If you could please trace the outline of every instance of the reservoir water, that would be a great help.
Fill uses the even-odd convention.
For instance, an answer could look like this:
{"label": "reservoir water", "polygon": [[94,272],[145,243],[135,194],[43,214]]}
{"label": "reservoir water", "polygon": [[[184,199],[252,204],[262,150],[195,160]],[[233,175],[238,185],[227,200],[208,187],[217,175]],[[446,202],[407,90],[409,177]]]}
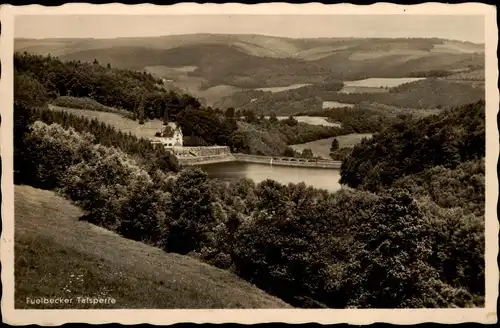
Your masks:
{"label": "reservoir water", "polygon": [[250,179],[257,183],[267,179],[271,179],[283,184],[304,182],[306,185],[321,189],[325,189],[331,192],[338,191],[341,187],[339,182],[340,178],[340,170],[331,169],[309,168],[280,166],[261,164],[234,162],[221,163],[205,165],[200,165],[201,168],[207,172],[209,177],[216,178],[227,181],[236,181],[241,178],[245,178]]}

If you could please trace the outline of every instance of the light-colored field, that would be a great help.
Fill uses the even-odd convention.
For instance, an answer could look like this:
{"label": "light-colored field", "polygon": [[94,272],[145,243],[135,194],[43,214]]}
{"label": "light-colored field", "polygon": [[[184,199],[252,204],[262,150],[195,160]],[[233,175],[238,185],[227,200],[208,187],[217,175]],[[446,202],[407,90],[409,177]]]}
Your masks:
{"label": "light-colored field", "polygon": [[185,75],[187,73],[195,71],[198,67],[194,66],[170,67],[161,65],[157,65],[153,66],[146,66],[144,69],[148,72],[159,77],[173,77],[181,75]]}
{"label": "light-colored field", "polygon": [[336,45],[332,45],[330,46],[321,46],[301,51],[295,54],[293,54],[293,57],[311,61],[320,59],[330,55],[333,53],[340,51],[347,50],[350,48],[346,45],[342,46]]}
{"label": "light-colored field", "polygon": [[389,56],[393,56],[397,55],[400,61],[403,57],[405,61],[424,56],[429,53],[424,51],[414,49],[416,50],[399,50],[395,50],[383,51],[364,51],[356,52],[352,53],[349,57],[350,60],[357,61],[376,59],[385,57]]}
{"label": "light-colored field", "polygon": [[405,78],[370,78],[361,80],[351,81],[343,81],[344,85],[348,87],[364,87],[381,88],[385,88],[385,87],[389,88],[396,87],[402,84],[406,83],[413,82],[425,79],[426,78],[422,78],[409,77]]}
{"label": "light-colored field", "polygon": [[69,113],[89,118],[90,119],[96,119],[112,126],[123,132],[132,134],[138,137],[147,139],[154,138],[155,133],[161,130],[163,122],[159,120],[148,120],[142,125],[138,124],[138,121],[134,121],[123,117],[117,114],[113,113],[78,109],[66,108],[50,105],[49,108],[53,110],[65,111]]}
{"label": "light-colored field", "polygon": [[[303,150],[308,148],[312,150],[312,151],[315,156],[319,156],[326,159],[331,159],[329,155],[330,151],[331,144],[334,138],[330,138],[322,139],[306,143],[301,144],[291,145],[292,148],[297,151],[302,152]],[[348,147],[352,147],[358,143],[364,138],[371,138],[372,134],[353,134],[355,133],[336,137],[340,148]]]}
{"label": "light-colored field", "polygon": [[347,93],[345,94],[354,93],[388,93],[389,89],[388,88],[370,87],[350,86],[345,86],[338,92],[341,93]]}
{"label": "light-colored field", "polygon": [[431,50],[433,52],[456,53],[483,53],[485,49],[483,44],[477,44],[446,40],[441,44],[435,44]]}
{"label": "light-colored field", "polygon": [[389,92],[389,89],[406,83],[415,82],[426,78],[415,78],[409,77],[407,78],[370,78],[361,80],[351,81],[344,81],[344,87],[338,92],[343,93],[382,93]]}
{"label": "light-colored field", "polygon": [[[143,308],[147,309],[166,308],[277,308],[289,307],[284,302],[267,294],[229,272],[210,266],[190,257],[165,252],[160,249],[126,239],[106,230],[78,219],[84,213],[68,201],[50,191],[41,190],[26,186],[15,186],[15,308]],[[31,305],[26,302],[26,297],[35,298],[43,297],[50,298],[61,297],[74,299],[71,305]],[[77,297],[83,296],[110,298],[117,300],[115,304],[103,304],[93,305],[78,304]]]}
{"label": "light-colored field", "polygon": [[295,89],[310,85],[310,84],[305,83],[307,84],[293,84],[288,86],[278,87],[270,87],[258,88],[255,90],[265,91],[269,91],[273,93],[276,93],[289,90]]}
{"label": "light-colored field", "polygon": [[350,107],[354,107],[354,104],[343,103],[335,101],[324,101],[322,104],[322,108],[324,109],[337,108]]}
{"label": "light-colored field", "polygon": [[[341,127],[340,123],[331,122],[327,121],[327,117],[307,116],[294,116],[294,117],[298,122],[305,123],[312,125],[318,125],[336,127]],[[277,116],[278,121],[279,120],[285,120],[289,118],[289,116]],[[269,119],[269,115],[264,118]]]}

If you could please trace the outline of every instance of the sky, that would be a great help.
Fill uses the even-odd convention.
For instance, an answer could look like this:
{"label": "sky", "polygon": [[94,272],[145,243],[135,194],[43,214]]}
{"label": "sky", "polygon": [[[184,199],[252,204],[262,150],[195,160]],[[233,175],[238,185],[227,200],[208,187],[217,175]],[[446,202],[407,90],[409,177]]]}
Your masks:
{"label": "sky", "polygon": [[108,38],[157,36],[202,33],[227,34],[258,34],[297,38],[334,37],[389,37],[421,37],[428,38],[433,37],[481,43],[485,42],[484,16],[446,15],[256,15],[166,15],[159,16],[131,15],[89,15],[55,16],[40,15],[36,16],[17,16],[15,20],[15,38]]}

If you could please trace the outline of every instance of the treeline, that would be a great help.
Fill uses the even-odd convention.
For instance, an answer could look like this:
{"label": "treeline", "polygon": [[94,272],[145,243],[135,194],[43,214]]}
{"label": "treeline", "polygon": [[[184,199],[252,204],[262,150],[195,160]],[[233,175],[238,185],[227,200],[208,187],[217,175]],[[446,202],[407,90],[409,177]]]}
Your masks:
{"label": "treeline", "polygon": [[418,173],[434,166],[442,166],[453,169],[463,162],[480,158],[485,156],[485,103],[481,101],[477,103],[447,110],[438,115],[434,115],[418,120],[404,120],[367,140],[355,146],[351,154],[343,163],[341,173],[341,183],[354,187],[373,191],[389,187],[397,180],[406,175]]}
{"label": "treeline", "polygon": [[64,62],[55,57],[30,54],[26,53],[14,53],[14,63],[15,73],[24,84],[37,84],[45,90],[49,98],[53,99],[59,96],[88,97],[106,106],[122,109],[135,113],[136,117],[163,119],[167,115],[174,116],[180,111],[187,107],[199,108],[200,104],[196,99],[186,94],[181,95],[174,92],[165,90],[161,85],[162,81],[148,73],[102,66],[97,60],[92,63],[73,61]]}

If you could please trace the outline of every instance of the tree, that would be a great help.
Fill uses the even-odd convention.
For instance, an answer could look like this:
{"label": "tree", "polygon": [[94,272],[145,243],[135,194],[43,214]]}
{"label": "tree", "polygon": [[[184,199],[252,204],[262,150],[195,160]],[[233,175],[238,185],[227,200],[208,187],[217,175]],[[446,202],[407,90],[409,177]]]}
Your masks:
{"label": "tree", "polygon": [[302,151],[301,157],[306,158],[313,158],[314,156],[312,150],[308,148],[304,149]]}
{"label": "tree", "polygon": [[141,104],[140,102],[138,110],[139,112],[139,124],[144,124],[145,116],[145,111],[143,102],[141,100]]}
{"label": "tree", "polygon": [[164,110],[163,120],[163,124],[166,125],[168,124],[169,120],[168,110],[166,107]]}
{"label": "tree", "polygon": [[233,118],[235,115],[235,109],[232,107],[230,107],[226,109],[225,113],[225,117],[229,118]]}
{"label": "tree", "polygon": [[172,199],[171,216],[173,220],[170,226],[170,233],[166,245],[167,251],[176,252],[182,254],[186,254],[192,251],[200,249],[202,245],[209,243],[206,233],[212,230],[216,220],[212,217],[211,206],[212,199],[210,190],[207,183],[207,174],[199,168],[182,171],[179,175],[172,193]]}
{"label": "tree", "polygon": [[276,115],[274,112],[270,114],[269,122],[273,124],[279,123],[278,122],[278,120]]}
{"label": "tree", "polygon": [[286,120],[282,121],[286,124],[290,126],[294,126],[298,125],[298,121],[292,116],[289,116]]}
{"label": "tree", "polygon": [[335,137],[332,141],[330,151],[334,151],[339,149],[339,143],[337,139]]}
{"label": "tree", "polygon": [[286,147],[285,152],[284,150],[283,156],[288,157],[295,157],[295,151],[290,147]]}
{"label": "tree", "polygon": [[14,77],[14,104],[19,106],[30,107],[41,107],[45,106],[48,100],[47,91],[43,84],[34,76],[32,74],[24,73],[19,74],[15,72]]}
{"label": "tree", "polygon": [[244,112],[243,113],[247,122],[250,123],[256,122],[257,119],[255,113],[251,110],[244,110]]}

